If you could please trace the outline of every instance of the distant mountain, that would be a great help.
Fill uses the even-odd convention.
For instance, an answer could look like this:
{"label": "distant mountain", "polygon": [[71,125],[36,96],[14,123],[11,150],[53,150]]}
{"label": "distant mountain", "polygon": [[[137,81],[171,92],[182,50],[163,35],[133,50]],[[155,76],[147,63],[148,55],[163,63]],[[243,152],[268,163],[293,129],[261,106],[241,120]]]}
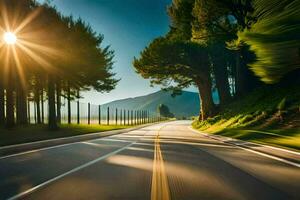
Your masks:
{"label": "distant mountain", "polygon": [[199,97],[198,93],[183,91],[182,94],[173,98],[171,95],[171,92],[159,91],[148,95],[114,101],[103,105],[104,110],[107,107],[123,109],[130,110],[148,110],[152,112],[157,112],[157,108],[159,104],[163,104],[167,105],[172,113],[177,117],[186,117],[195,116],[199,114]]}

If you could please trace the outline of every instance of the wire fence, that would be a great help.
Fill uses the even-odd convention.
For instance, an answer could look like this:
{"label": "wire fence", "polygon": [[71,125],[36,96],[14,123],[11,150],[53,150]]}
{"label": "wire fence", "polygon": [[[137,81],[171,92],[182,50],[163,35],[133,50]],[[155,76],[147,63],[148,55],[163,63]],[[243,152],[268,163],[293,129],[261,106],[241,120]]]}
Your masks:
{"label": "wire fence", "polygon": [[[79,102],[80,101],[73,101],[69,102],[64,98],[59,107],[58,107],[56,103],[57,111],[57,121],[62,124],[84,124],[115,125],[119,125],[130,126],[156,122],[166,120],[166,118],[160,117],[158,113],[152,112],[148,110],[138,110],[126,109],[114,107],[109,107],[105,106]],[[30,124],[37,124],[39,120],[38,119],[39,115],[41,123],[48,123],[48,103],[49,102],[45,101],[40,104],[40,111],[38,114],[37,104],[34,102],[28,102],[28,119]]]}

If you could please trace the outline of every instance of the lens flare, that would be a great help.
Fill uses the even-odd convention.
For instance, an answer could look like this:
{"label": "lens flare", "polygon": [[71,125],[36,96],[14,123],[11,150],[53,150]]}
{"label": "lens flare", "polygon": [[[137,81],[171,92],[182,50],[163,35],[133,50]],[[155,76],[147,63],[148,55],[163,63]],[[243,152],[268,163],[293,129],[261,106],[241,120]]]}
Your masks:
{"label": "lens flare", "polygon": [[17,42],[17,38],[15,34],[11,32],[8,32],[4,33],[4,39],[5,43],[10,44],[8,45],[12,45],[16,43]]}

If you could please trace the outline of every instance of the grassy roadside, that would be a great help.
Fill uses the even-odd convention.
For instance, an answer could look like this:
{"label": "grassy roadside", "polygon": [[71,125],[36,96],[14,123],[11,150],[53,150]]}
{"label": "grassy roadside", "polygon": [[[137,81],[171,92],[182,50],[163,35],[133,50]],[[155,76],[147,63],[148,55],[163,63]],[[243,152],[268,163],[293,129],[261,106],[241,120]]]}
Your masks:
{"label": "grassy roadside", "polygon": [[30,126],[19,127],[12,129],[8,130],[0,127],[0,146],[4,146],[8,145],[25,143],[30,142],[52,139],[66,137],[81,135],[92,133],[108,131],[112,130],[116,130],[133,127],[131,126],[109,125],[110,126],[104,125],[62,125],[58,131],[49,131],[46,125],[28,125]]}
{"label": "grassy roadside", "polygon": [[223,136],[242,140],[257,143],[270,145],[288,149],[295,150],[300,152],[300,129],[280,130],[281,129],[263,130],[247,129],[239,128],[235,129],[231,128],[224,129],[220,131],[216,131],[210,130],[208,131],[204,129],[198,128],[193,125],[194,128],[210,134],[219,135]]}
{"label": "grassy roadside", "polygon": [[300,151],[300,86],[297,86],[285,88],[279,88],[275,86],[262,88],[251,93],[251,94],[228,105],[216,116],[205,121],[201,122],[195,120],[193,123],[193,127],[198,130],[208,133],[234,138],[242,140],[271,145]]}

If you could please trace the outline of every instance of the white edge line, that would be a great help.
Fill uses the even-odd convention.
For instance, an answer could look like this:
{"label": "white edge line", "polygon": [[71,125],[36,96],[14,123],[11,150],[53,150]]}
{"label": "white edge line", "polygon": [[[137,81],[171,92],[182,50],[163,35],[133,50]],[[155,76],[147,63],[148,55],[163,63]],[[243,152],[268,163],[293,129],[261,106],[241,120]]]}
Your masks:
{"label": "white edge line", "polygon": [[298,155],[300,156],[300,152],[297,152],[286,149],[281,148],[273,146],[262,144],[258,144],[272,149],[274,149],[282,151],[293,154]]}
{"label": "white edge line", "polygon": [[37,152],[47,150],[61,147],[66,146],[72,145],[74,144],[83,143],[81,142],[72,142],[74,143],[69,143],[65,144],[57,145],[49,147],[40,148],[32,150],[30,150],[23,152],[12,154],[6,156],[0,157],[0,160],[12,157],[28,154]]}
{"label": "white edge line", "polygon": [[[84,145],[84,142],[77,141],[79,142],[73,142],[65,144],[56,145],[48,147],[33,149],[35,150],[30,150],[18,153],[12,154],[5,156],[0,157],[0,160],[10,158],[10,157],[14,157],[27,154],[34,153],[41,151],[50,150],[48,149],[53,149],[61,147],[68,146],[70,145],[83,143]],[[115,139],[109,139],[109,137],[115,136],[113,135],[109,135],[107,136],[103,136],[102,138],[87,140],[88,141],[96,141],[103,140],[112,141]],[[120,135],[123,133],[118,134]]]}
{"label": "white edge line", "polygon": [[[270,148],[275,149],[281,151],[282,151],[293,154],[298,155],[300,155],[300,152],[298,152],[282,148],[268,145],[259,143],[255,143],[246,141],[245,142],[252,144],[254,144]],[[191,127],[188,127],[191,131],[202,134],[208,136],[210,135],[196,130],[194,129],[190,126]],[[234,140],[238,141],[239,140],[227,137],[222,136],[222,137],[227,138],[229,139],[227,140],[231,140],[235,141]],[[240,141],[242,141],[241,139]]]}
{"label": "white edge line", "polygon": [[[1,146],[0,149],[1,150],[9,148],[17,147],[27,145],[29,145],[41,143],[45,143],[55,141],[70,139],[75,138],[80,138],[86,136],[93,136],[102,134],[101,135],[102,137],[107,137],[116,135],[121,134],[127,133],[140,130],[149,126],[153,125],[155,124],[144,124],[146,125],[142,125],[134,127],[123,129],[119,129],[106,131],[102,131],[98,132],[85,134],[73,136],[68,136],[57,138],[43,140],[31,142],[28,142],[19,144],[15,144],[11,145]],[[103,134],[109,134],[107,135],[106,135],[102,136]],[[112,134],[113,135],[108,135],[110,134]],[[90,139],[93,140],[95,139]],[[119,132],[121,133],[118,133]]]}
{"label": "white edge line", "polygon": [[[240,145],[233,144],[229,144],[232,145],[236,147],[253,153],[276,160],[293,166],[300,168],[300,164],[295,163],[291,161],[289,161],[285,159],[280,158],[276,156],[274,156],[264,153],[248,148],[239,146]],[[188,127],[190,130],[199,134],[199,133],[208,137],[211,137],[208,134],[200,132],[200,131],[195,130],[191,127]],[[298,155],[297,152],[290,151],[292,152],[290,153],[296,153],[294,154]],[[282,150],[281,148],[277,148],[275,149]],[[217,140],[222,142],[225,143],[222,140]],[[262,146],[268,147],[270,146],[263,145]],[[218,139],[212,138],[210,139],[214,139],[216,140]],[[260,143],[259,145],[261,145]]]}
{"label": "white edge line", "polygon": [[85,136],[85,137],[89,136],[93,136],[101,134],[109,133],[113,134],[115,134],[110,132],[116,132],[121,131],[126,129],[118,129],[120,130],[115,130],[99,132],[87,134],[85,134],[74,136],[69,136],[58,138],[42,140],[33,142],[30,142],[18,144],[4,146],[0,147],[0,151],[1,150],[9,148],[18,147],[28,145],[32,145],[42,143],[46,143],[55,141],[59,141],[68,139],[81,138]]}
{"label": "white edge line", "polygon": [[266,157],[279,161],[280,161],[287,164],[300,168],[300,164],[295,163],[287,160],[285,159],[284,159],[274,156],[264,153],[260,152],[247,148],[235,145],[237,147],[250,152]]}
{"label": "white edge line", "polygon": [[15,200],[31,193],[47,185],[64,177],[80,170],[87,167],[92,165],[96,163],[118,153],[135,144],[137,142],[133,142],[133,143],[127,145],[117,150],[107,154],[89,162],[79,166],[58,176],[55,177],[34,187],[23,192],[8,198],[7,200]]}
{"label": "white edge line", "polygon": [[[282,148],[268,145],[259,143],[255,143],[246,141],[243,141],[244,142],[252,144],[254,144],[270,148],[275,149],[281,151],[282,151],[293,154],[298,155],[300,155],[300,152],[298,152]],[[202,134],[207,136],[211,136],[210,135],[196,130],[191,127],[189,127],[190,130],[194,132]],[[222,137],[227,138],[228,138],[228,140],[236,141],[240,141],[236,139],[222,136]],[[241,141],[243,140],[240,140]]]}

